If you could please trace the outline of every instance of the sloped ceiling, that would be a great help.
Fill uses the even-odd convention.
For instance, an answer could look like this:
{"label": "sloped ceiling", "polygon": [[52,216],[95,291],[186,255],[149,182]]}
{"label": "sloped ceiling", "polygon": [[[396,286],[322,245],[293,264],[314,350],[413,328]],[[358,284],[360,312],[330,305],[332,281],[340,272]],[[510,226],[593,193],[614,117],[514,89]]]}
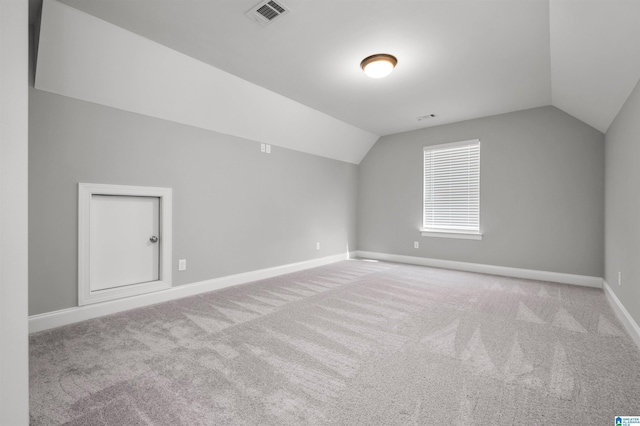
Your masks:
{"label": "sloped ceiling", "polygon": [[622,1],[583,0],[579,1],[551,0],[550,5],[551,55],[551,82],[552,104],[604,133],[615,117],[640,78],[640,0]]}
{"label": "sloped ceiling", "polygon": [[248,139],[348,162],[358,164],[377,140],[378,136],[230,74],[114,25],[53,0],[45,0],[43,4],[36,69],[35,88],[82,100]]}
{"label": "sloped ceiling", "polygon": [[[56,45],[42,35],[40,41],[46,52],[38,57],[36,87],[130,110],[132,102],[146,110],[140,112],[153,115],[161,104],[173,103],[160,117],[175,120],[175,98],[157,88],[173,87],[173,92],[189,81],[195,84],[189,90],[200,96],[214,96],[219,104],[212,111],[245,115],[233,130],[225,127],[228,117],[215,123],[192,120],[186,123],[270,143],[342,160],[358,163],[378,136],[545,105],[554,105],[604,133],[640,77],[640,1],[634,0],[414,0],[281,0],[292,12],[264,28],[243,15],[258,2],[251,0],[62,0],[69,7],[64,16],[43,17],[43,27],[69,28],[68,14],[79,23],[80,38],[88,40],[81,55],[69,55],[69,38]],[[365,56],[382,52],[398,56],[398,68],[386,79],[374,80],[364,76],[358,65]],[[126,85],[121,97],[147,82],[138,78],[151,72],[155,83],[125,102],[115,98],[114,85],[66,74],[74,67],[100,78],[117,80],[116,87]],[[303,126],[284,126],[276,119],[278,131],[267,130],[277,103],[286,122]],[[110,48],[94,46],[97,28],[109,32]],[[105,73],[92,67],[106,51],[113,55]],[[238,104],[235,86],[243,86],[244,105]],[[154,57],[129,49],[138,43],[141,50],[159,52]],[[196,102],[183,116],[198,115]],[[178,97],[184,108],[194,97]],[[416,117],[434,113],[436,118],[420,121]],[[182,65],[163,69],[168,60]],[[132,61],[139,67],[138,73],[125,64]],[[57,66],[47,68],[44,57]],[[105,26],[93,17],[114,24]],[[230,112],[228,105],[239,107]]]}

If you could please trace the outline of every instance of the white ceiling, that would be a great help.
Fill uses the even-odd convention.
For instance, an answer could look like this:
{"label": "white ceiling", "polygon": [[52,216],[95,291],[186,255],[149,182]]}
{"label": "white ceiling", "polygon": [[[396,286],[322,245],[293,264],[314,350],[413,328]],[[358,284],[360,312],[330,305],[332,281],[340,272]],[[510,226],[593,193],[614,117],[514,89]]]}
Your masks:
{"label": "white ceiling", "polygon": [[[66,4],[371,133],[385,135],[435,125],[553,104],[604,133],[640,77],[640,0],[626,0],[281,0],[292,11],[265,28],[252,21],[244,15],[258,1],[250,0],[61,0]],[[359,62],[368,55],[381,52],[394,54],[398,59],[398,67],[388,78],[377,80],[366,77],[359,68]],[[432,113],[438,115],[435,119],[419,122],[416,117]]]}
{"label": "white ceiling", "polygon": [[[375,134],[384,135],[422,127],[551,104],[548,3],[544,1],[417,1],[281,0],[292,11],[267,27],[261,27],[243,14],[258,2],[254,0],[215,1],[109,0],[63,0],[67,4],[110,22]],[[359,68],[360,61],[367,56],[380,52],[391,53],[399,59],[397,69],[386,79],[374,80],[365,76]],[[439,117],[430,123],[417,122],[417,116],[436,113]]]}
{"label": "white ceiling", "polygon": [[576,1],[564,0],[552,0],[550,4],[551,46],[552,104],[576,117],[602,132],[606,131],[640,78],[640,1],[636,0],[619,1],[585,0]]}

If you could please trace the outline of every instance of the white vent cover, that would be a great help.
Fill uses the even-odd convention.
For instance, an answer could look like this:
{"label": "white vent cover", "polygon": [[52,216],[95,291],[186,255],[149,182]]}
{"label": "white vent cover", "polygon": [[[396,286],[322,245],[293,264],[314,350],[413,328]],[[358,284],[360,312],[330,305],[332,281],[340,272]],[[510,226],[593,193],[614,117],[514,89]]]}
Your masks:
{"label": "white vent cover", "polygon": [[289,9],[279,0],[278,1],[272,0],[268,0],[259,3],[248,11],[245,15],[260,24],[265,26],[284,15],[289,13]]}
{"label": "white vent cover", "polygon": [[435,113],[434,115],[432,112],[432,114],[428,114],[421,116],[417,117],[418,122],[419,121],[423,121],[435,118],[437,117]]}

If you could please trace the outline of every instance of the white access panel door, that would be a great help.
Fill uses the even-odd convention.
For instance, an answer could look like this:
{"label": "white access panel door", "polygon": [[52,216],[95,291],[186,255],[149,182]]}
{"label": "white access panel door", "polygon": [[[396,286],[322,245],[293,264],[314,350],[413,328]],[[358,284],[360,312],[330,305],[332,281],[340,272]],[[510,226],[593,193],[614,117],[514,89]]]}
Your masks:
{"label": "white access panel door", "polygon": [[90,291],[97,291],[159,280],[160,256],[160,197],[99,195],[91,194],[90,221]]}

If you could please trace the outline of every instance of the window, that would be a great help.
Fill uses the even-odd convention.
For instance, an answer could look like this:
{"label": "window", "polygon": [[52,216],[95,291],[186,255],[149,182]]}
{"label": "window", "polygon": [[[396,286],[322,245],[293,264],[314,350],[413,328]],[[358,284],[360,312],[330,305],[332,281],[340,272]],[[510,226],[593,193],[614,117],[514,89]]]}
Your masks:
{"label": "window", "polygon": [[472,140],[424,147],[424,185],[423,224],[422,235],[429,236],[476,239],[481,239],[479,216],[480,196],[480,140]]}

